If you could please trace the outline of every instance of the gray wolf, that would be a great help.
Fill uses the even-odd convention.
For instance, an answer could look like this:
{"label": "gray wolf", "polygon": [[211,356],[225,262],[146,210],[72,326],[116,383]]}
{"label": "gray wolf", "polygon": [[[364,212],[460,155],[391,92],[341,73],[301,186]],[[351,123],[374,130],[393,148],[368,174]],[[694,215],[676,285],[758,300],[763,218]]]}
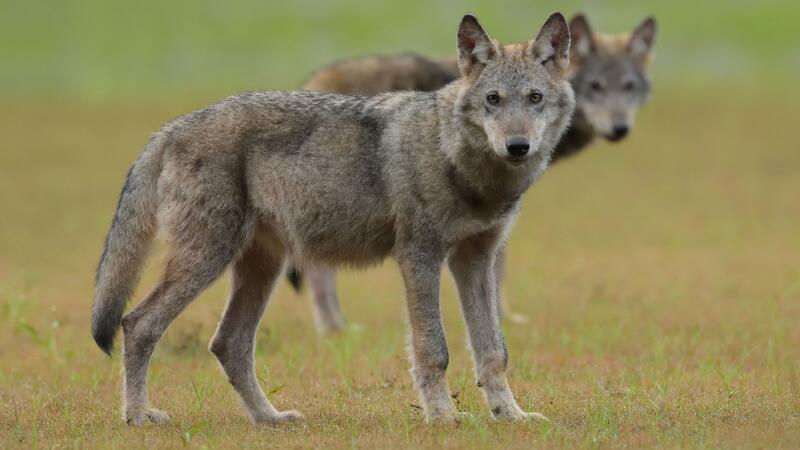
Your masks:
{"label": "gray wolf", "polygon": [[[149,141],[128,174],[98,268],[91,329],[98,347],[110,353],[118,326],[123,328],[123,417],[131,425],[170,420],[167,414],[151,407],[147,394],[147,369],[155,346],[170,323],[206,287],[232,265],[232,290],[225,312],[209,345],[254,423],[278,424],[302,418],[298,411],[278,411],[264,395],[254,372],[254,336],[274,283],[281,276],[287,258],[304,263],[370,265],[392,256],[397,262],[405,282],[410,333],[411,373],[428,421],[457,421],[445,375],[449,356],[438,302],[441,268],[446,262],[456,282],[475,363],[476,377],[493,417],[500,420],[538,419],[542,415],[524,412],[514,399],[506,375],[508,357],[497,310],[497,286],[493,270],[496,254],[518,212],[522,194],[542,175],[574,111],[574,94],[567,79],[570,38],[565,18],[557,12],[546,21],[535,38],[520,44],[502,45],[490,38],[473,15],[464,16],[457,32],[459,79],[437,91],[392,93],[370,98],[310,92],[253,92],[229,98],[169,122]],[[123,312],[157,230],[172,244],[161,279],[152,292],[123,318]]]}
{"label": "gray wolf", "polygon": [[[589,147],[599,136],[616,143],[626,137],[633,126],[636,113],[648,98],[651,88],[648,71],[656,34],[656,21],[649,16],[630,33],[619,34],[593,33],[586,15],[576,14],[569,23],[572,40],[568,78],[575,92],[577,106],[571,125],[556,147],[551,163],[558,162]],[[435,90],[459,77],[457,61],[453,59],[434,59],[410,53],[396,56],[373,56],[345,59],[318,70],[304,82],[303,89],[324,92],[358,95],[376,95],[384,92],[400,90]],[[312,309],[317,330],[322,334],[342,330],[346,325],[337,297],[335,271],[325,266],[315,265],[301,269],[308,279]],[[294,266],[286,273],[291,283],[299,290],[302,279],[301,271]],[[504,275],[504,249],[500,251],[496,276],[501,281]],[[513,321],[525,322],[524,316],[510,312],[507,307],[502,309]]]}

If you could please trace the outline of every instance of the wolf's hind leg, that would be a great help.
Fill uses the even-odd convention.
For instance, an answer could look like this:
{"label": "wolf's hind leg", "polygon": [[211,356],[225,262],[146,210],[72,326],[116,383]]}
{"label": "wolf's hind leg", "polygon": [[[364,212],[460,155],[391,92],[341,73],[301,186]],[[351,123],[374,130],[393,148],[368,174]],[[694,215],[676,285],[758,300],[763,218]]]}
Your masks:
{"label": "wolf's hind leg", "polygon": [[503,283],[505,279],[506,267],[506,243],[503,243],[498,250],[494,267],[495,279],[497,287],[498,312],[501,319],[509,321],[516,324],[525,324],[529,322],[529,319],[526,315],[512,311],[507,301],[507,298],[504,294]]}
{"label": "wolf's hind leg", "polygon": [[124,404],[123,411],[126,422],[132,425],[142,425],[147,420],[157,424],[169,421],[169,417],[166,413],[149,407],[147,395],[147,372],[151,356],[158,341],[168,326],[193,299],[222,273],[236,252],[238,241],[229,235],[227,239],[217,236],[208,236],[198,232],[189,239],[177,240],[168,259],[164,274],[158,286],[121,321],[124,332],[124,386],[123,390]]}
{"label": "wolf's hind leg", "polygon": [[336,274],[334,270],[328,267],[321,265],[311,265],[306,271],[309,283],[310,298],[316,327],[319,334],[324,335],[344,330],[346,323],[340,308],[336,290]]}
{"label": "wolf's hind leg", "polygon": [[283,257],[277,249],[266,249],[257,242],[253,242],[246,252],[234,263],[231,295],[225,311],[210,345],[209,349],[218,359],[230,382],[241,398],[251,419],[256,423],[277,424],[301,419],[303,415],[296,411],[278,411],[265,396],[257,380],[254,365],[255,336],[257,328],[268,301],[271,290],[282,269]]}

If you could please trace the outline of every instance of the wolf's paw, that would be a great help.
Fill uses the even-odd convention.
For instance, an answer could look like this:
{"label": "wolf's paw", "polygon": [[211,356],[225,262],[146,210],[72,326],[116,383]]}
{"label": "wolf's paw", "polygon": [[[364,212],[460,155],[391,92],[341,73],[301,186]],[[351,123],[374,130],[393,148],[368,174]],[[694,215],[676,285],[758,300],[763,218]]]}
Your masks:
{"label": "wolf's paw", "polygon": [[523,314],[509,311],[507,314],[507,318],[511,323],[518,324],[526,324],[530,321],[529,317]]}
{"label": "wolf's paw", "polygon": [[162,424],[170,422],[171,420],[170,416],[166,412],[153,408],[148,408],[145,412],[145,416],[153,423],[158,424]]}
{"label": "wolf's paw", "polygon": [[363,331],[367,329],[366,328],[364,324],[353,322],[347,322],[346,326],[346,330],[352,332],[358,333]]}
{"label": "wolf's paw", "polygon": [[163,411],[153,408],[146,408],[135,411],[128,411],[125,416],[126,424],[133,426],[141,426],[148,423],[159,424],[164,424],[170,422],[170,418],[168,414]]}
{"label": "wolf's paw", "polygon": [[270,415],[256,418],[254,423],[261,425],[278,426],[287,423],[297,422],[303,419],[304,415],[298,411],[294,410],[287,410]]}
{"label": "wolf's paw", "polygon": [[426,421],[431,424],[442,425],[453,425],[462,423],[470,419],[471,415],[467,412],[460,412],[453,409],[446,409],[442,410],[438,410],[430,412],[426,415]]}
{"label": "wolf's paw", "polygon": [[344,333],[349,330],[350,327],[349,324],[342,319],[339,320],[327,318],[328,319],[320,319],[316,326],[318,334],[322,336],[335,336]]}
{"label": "wolf's paw", "polygon": [[524,412],[525,416],[524,420],[535,422],[549,422],[548,418],[542,414],[537,412]]}
{"label": "wolf's paw", "polygon": [[498,406],[492,409],[492,415],[495,420],[502,421],[512,421],[516,422],[531,421],[545,422],[549,420],[542,414],[534,412],[526,412],[524,411],[516,405],[501,405],[503,406]]}
{"label": "wolf's paw", "polygon": [[471,413],[464,411],[457,411],[455,414],[455,420],[458,424],[467,422],[471,421],[474,417]]}
{"label": "wolf's paw", "polygon": [[429,424],[438,425],[454,425],[460,423],[460,418],[458,414],[454,413],[439,413],[435,414],[429,414],[426,419]]}

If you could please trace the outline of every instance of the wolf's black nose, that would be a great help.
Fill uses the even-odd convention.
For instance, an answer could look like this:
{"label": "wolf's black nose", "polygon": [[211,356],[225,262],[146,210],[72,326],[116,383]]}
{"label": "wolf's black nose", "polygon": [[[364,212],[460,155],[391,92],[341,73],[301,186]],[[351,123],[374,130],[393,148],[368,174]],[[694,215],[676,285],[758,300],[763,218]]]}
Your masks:
{"label": "wolf's black nose", "polygon": [[623,139],[629,132],[629,126],[625,124],[615,125],[612,131],[611,139],[615,141]]}
{"label": "wolf's black nose", "polygon": [[526,137],[518,136],[513,136],[507,139],[507,150],[511,156],[518,157],[523,156],[527,154],[530,148],[529,142]]}

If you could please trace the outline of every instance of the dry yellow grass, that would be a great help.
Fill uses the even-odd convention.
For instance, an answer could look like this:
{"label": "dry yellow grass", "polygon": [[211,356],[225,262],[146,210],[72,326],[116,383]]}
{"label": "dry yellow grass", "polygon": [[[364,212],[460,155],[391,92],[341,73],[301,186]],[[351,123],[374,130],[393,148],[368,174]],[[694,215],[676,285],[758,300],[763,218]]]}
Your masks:
{"label": "dry yellow grass", "polygon": [[[281,285],[267,312],[258,336],[257,367],[278,408],[297,408],[307,415],[306,423],[280,429],[254,428],[248,424],[231,388],[205,348],[224,305],[227,281],[222,281],[196,300],[171,328],[155,355],[150,376],[152,403],[174,417],[171,426],[131,429],[122,424],[119,412],[119,354],[107,360],[90,340],[88,321],[94,268],[125,172],[149,133],[170,117],[215,99],[160,105],[95,105],[7,100],[0,114],[3,148],[0,158],[0,447],[321,447],[787,447],[800,447],[800,153],[788,123],[797,99],[733,89],[681,94],[662,86],[629,140],[618,146],[603,144],[552,169],[526,197],[523,213],[512,235],[506,292],[514,309],[531,317],[528,325],[507,324],[511,381],[522,405],[550,416],[550,424],[497,424],[490,422],[473,379],[458,307],[450,280],[444,281],[443,303],[451,354],[449,377],[459,407],[474,417],[457,428],[425,426],[410,384],[404,350],[404,307],[401,283],[393,262],[364,273],[345,273],[340,282],[344,310],[360,328],[327,340],[315,337],[305,299]],[[155,257],[137,295],[151,287],[161,261]]]}

